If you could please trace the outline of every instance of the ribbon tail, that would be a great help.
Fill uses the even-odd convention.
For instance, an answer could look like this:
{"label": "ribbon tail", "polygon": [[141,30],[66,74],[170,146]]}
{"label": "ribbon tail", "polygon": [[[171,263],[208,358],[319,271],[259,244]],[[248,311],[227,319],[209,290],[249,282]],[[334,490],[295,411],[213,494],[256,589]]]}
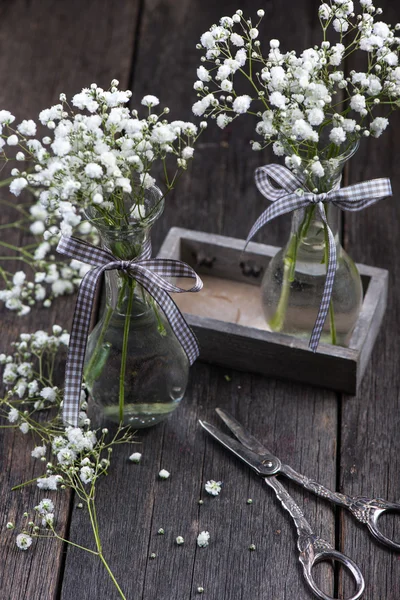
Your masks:
{"label": "ribbon tail", "polygon": [[63,406],[63,421],[65,425],[78,426],[80,402],[83,368],[92,309],[94,297],[98,280],[107,265],[94,268],[86,274],[82,281],[79,289],[74,313],[69,345],[65,375],[65,384]]}
{"label": "ribbon tail", "polygon": [[310,349],[316,352],[322,332],[330,306],[332,291],[335,277],[337,261],[335,240],[332,232],[328,224],[323,203],[318,204],[320,214],[328,234],[328,260],[327,271],[322,298],[317,317],[312,332],[309,344]]}
{"label": "ribbon tail", "polygon": [[163,311],[174,333],[184,350],[188,358],[190,366],[194,363],[199,354],[199,347],[197,339],[191,328],[190,328],[178,307],[166,291],[162,289],[155,284],[145,275],[139,272],[135,275],[135,279],[139,282],[154,299]]}

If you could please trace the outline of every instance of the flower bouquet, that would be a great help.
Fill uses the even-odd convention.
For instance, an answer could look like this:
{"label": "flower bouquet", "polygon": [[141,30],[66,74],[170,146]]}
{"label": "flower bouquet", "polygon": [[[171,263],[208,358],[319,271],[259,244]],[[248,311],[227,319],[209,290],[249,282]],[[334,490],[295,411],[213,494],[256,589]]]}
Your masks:
{"label": "flower bouquet", "polygon": [[[126,108],[132,93],[118,89],[118,81],[113,80],[109,91],[94,85],[73,96],[70,106],[64,94],[60,94],[60,103],[40,112],[39,120],[49,134],[39,139],[35,121],[24,121],[15,129],[11,126],[15,118],[7,111],[0,111],[3,154],[5,146],[18,146],[17,159],[30,165],[24,171],[14,167],[11,173],[10,191],[17,196],[28,187],[38,194],[39,206],[47,217],[34,226],[36,235],[44,234],[45,254],[50,248],[49,240],[61,238],[57,250],[72,259],[74,268],[85,263],[95,267],[84,274],[74,318],[66,377],[65,421],[77,423],[82,366],[85,359],[85,380],[91,395],[89,414],[95,427],[105,421],[129,424],[139,427],[155,424],[177,407],[185,392],[189,365],[197,355],[196,340],[167,292],[187,291],[167,282],[163,276],[180,276],[196,278],[195,292],[202,286],[192,269],[182,263],[151,260],[150,228],[163,211],[165,195],[172,189],[194,155],[193,145],[199,134],[198,128],[190,122],[167,121],[168,108],[156,114],[153,109],[160,104],[156,96],[146,95],[141,102],[148,115],[139,119],[138,111]],[[98,278],[106,270],[106,302],[101,318],[86,342],[92,304]],[[98,231],[104,250],[70,237],[73,230],[84,226],[86,232]],[[157,162],[162,164],[164,176],[163,190],[156,186],[151,172]],[[11,303],[12,288],[5,291],[4,301]],[[17,282],[11,281],[15,289],[26,279],[23,273]],[[171,157],[175,164],[172,175],[167,162]]]}
{"label": "flower bouquet", "polygon": [[[224,17],[201,36],[199,47],[204,53],[194,86],[200,99],[192,106],[195,116],[214,119],[221,130],[244,113],[256,118],[255,130],[261,139],[251,142],[253,150],[260,151],[272,142],[274,154],[285,159],[285,166],[271,165],[256,170],[256,185],[263,195],[274,202],[260,217],[249,234],[249,240],[263,224],[282,214],[294,211],[289,242],[271,261],[262,281],[262,299],[265,316],[272,330],[311,338],[310,345],[315,350],[320,338],[333,344],[347,345],[354,328],[362,303],[362,285],[356,266],[339,244],[339,210],[358,210],[391,193],[389,180],[377,180],[340,189],[342,171],[345,163],[356,151],[362,137],[379,137],[388,126],[390,114],[400,106],[400,81],[398,24],[392,27],[381,20],[382,10],[373,6],[372,0],[360,0],[357,14],[352,0],[334,0],[320,5],[318,12],[322,33],[321,43],[298,54],[294,51],[282,51],[278,39],[271,39],[267,51],[263,53],[258,28],[265,11],[259,9],[255,23],[239,10],[231,17]],[[356,51],[364,60],[363,71],[345,72],[345,60]],[[234,90],[238,79],[248,83],[248,93],[239,95]]]}

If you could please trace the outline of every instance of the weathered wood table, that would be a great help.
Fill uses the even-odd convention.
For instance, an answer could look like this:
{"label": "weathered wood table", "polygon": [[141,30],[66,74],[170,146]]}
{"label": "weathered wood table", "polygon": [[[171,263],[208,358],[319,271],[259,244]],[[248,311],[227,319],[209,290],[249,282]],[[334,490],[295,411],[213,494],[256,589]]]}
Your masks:
{"label": "weathered wood table", "polygon": [[[198,596],[198,586],[204,587],[203,597],[212,600],[305,600],[312,597],[304,583],[296,552],[294,527],[269,490],[246,468],[210,439],[197,424],[200,418],[216,423],[214,408],[220,405],[234,414],[274,451],[295,468],[337,490],[400,501],[400,346],[399,173],[400,120],[397,114],[380,140],[365,141],[349,166],[346,178],[350,184],[372,177],[389,176],[395,196],[357,214],[343,214],[343,243],[356,261],[390,269],[389,307],[358,397],[353,397],[199,363],[191,371],[190,384],[183,404],[166,423],[137,435],[143,457],[139,466],[127,462],[127,448],[116,450],[111,474],[98,486],[99,523],[106,555],[129,600],[187,600]],[[35,118],[41,109],[57,102],[60,91],[69,96],[94,81],[106,88],[114,76],[133,91],[133,104],[149,93],[159,96],[175,118],[190,119],[194,94],[192,87],[200,53],[194,48],[201,34],[222,16],[233,14],[239,3],[228,0],[94,0],[61,2],[54,0],[0,2],[0,108],[12,110],[17,116]],[[29,445],[21,435],[3,430],[0,439],[0,600],[111,600],[119,597],[99,561],[87,554],[52,540],[35,542],[36,551],[21,553],[6,534],[4,525],[38,500],[36,488],[10,493],[11,486],[35,476]],[[242,119],[221,133],[212,126],[204,133],[191,168],[168,199],[166,211],[152,238],[156,251],[169,228],[173,225],[244,238],[265,204],[253,182],[254,168],[273,159],[271,152],[254,153],[248,144],[254,133],[249,119]],[[367,600],[398,600],[400,596],[400,556],[380,548],[352,518],[298,489],[288,487],[322,535],[354,559],[365,574]],[[263,36],[280,38],[282,48],[302,50],[319,40],[318,0],[243,0],[240,8],[250,14],[263,7],[266,12]],[[37,310],[20,319],[3,310],[1,324],[1,351],[6,351],[19,332],[47,328],[55,322],[70,326],[74,299],[65,297],[48,310]],[[57,496],[57,520],[60,531],[79,544],[92,545],[87,515],[77,508],[77,499],[62,493]],[[265,228],[256,240],[278,245],[287,238],[289,219],[282,218]],[[217,499],[204,494],[204,484],[208,479],[223,480],[223,491]],[[384,16],[390,23],[400,19],[397,2],[383,0]],[[207,549],[197,548],[196,537],[201,530],[209,530],[212,541]],[[348,581],[338,577],[335,584],[340,593],[349,594]],[[170,479],[162,482],[156,477],[161,467],[171,471]],[[186,539],[181,547],[174,543],[178,534]],[[2,223],[11,218],[11,211],[2,212]],[[160,526],[165,529],[165,536],[156,536]],[[355,66],[349,59],[348,71]]]}

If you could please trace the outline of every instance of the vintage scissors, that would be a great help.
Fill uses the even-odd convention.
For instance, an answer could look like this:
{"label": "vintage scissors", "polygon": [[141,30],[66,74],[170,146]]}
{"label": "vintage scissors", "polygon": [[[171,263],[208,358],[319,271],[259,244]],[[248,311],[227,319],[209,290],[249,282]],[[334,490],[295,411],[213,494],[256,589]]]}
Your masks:
{"label": "vintage scissors", "polygon": [[358,600],[363,594],[365,587],[364,578],[359,568],[353,560],[335,549],[327,542],[315,534],[304,516],[302,511],[277,478],[277,475],[281,474],[317,495],[327,499],[336,504],[347,509],[362,523],[366,525],[373,536],[383,544],[394,550],[400,551],[400,544],[386,537],[378,528],[378,519],[385,512],[395,512],[400,514],[400,504],[387,502],[381,499],[370,499],[359,496],[353,497],[331,491],[320,484],[298,473],[289,466],[284,464],[268,450],[240,424],[226,412],[218,408],[215,410],[239,441],[221,432],[214,426],[200,420],[202,427],[224,446],[251,467],[274,491],[283,506],[289,513],[293,519],[297,529],[298,538],[297,545],[300,552],[299,559],[302,565],[305,579],[307,584],[318,599],[323,600],[339,600],[329,596],[319,589],[311,573],[315,564],[325,561],[335,561],[344,565],[353,576],[356,586],[356,592],[347,600]]}

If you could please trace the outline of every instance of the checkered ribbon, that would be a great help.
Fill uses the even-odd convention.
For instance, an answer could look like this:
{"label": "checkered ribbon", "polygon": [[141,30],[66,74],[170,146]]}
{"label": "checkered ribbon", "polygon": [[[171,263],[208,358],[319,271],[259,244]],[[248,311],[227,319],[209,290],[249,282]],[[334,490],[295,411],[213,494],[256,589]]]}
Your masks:
{"label": "checkered ribbon", "polygon": [[334,189],[328,192],[315,194],[306,189],[303,182],[284,166],[276,164],[259,167],[255,172],[255,181],[258,189],[267,199],[273,202],[260,216],[254,224],[246,240],[246,245],[261,227],[278,216],[315,204],[326,229],[329,241],[327,273],[321,303],[308,346],[314,351],[317,349],[329,308],[337,264],[335,240],[327,221],[324,203],[331,202],[342,210],[357,211],[375,203],[382,198],[392,195],[390,180],[386,178],[375,179],[346,187]]}
{"label": "checkered ribbon", "polygon": [[[131,261],[118,259],[109,250],[100,248],[75,238],[62,236],[57,247],[57,251],[69,257],[89,264],[94,267],[83,277],[78,293],[71,332],[65,376],[65,386],[63,408],[63,419],[65,423],[77,426],[78,421],[83,368],[93,302],[98,281],[104,271],[111,270],[122,270],[143,286],[164,312],[177,338],[181,344],[191,365],[200,353],[197,340],[169,293],[196,292],[202,289],[203,283],[192,268],[181,261],[168,259],[151,259],[151,242],[144,245],[142,253]],[[180,288],[167,281],[164,277],[187,277],[195,279],[195,285],[188,290]]]}

